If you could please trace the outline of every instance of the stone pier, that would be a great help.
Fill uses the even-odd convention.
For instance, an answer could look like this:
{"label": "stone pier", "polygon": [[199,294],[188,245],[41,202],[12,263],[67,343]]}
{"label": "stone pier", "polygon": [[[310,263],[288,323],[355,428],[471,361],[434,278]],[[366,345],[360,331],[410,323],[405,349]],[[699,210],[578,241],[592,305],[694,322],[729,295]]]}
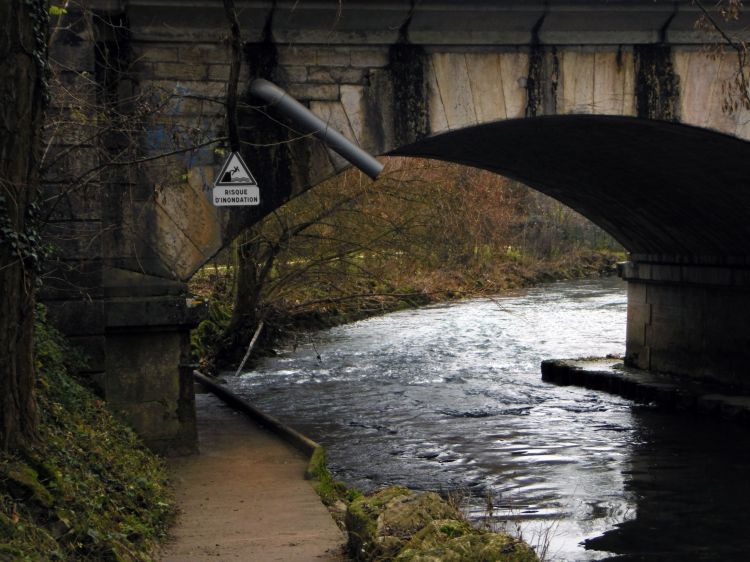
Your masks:
{"label": "stone pier", "polygon": [[706,259],[706,263],[665,263],[641,261],[631,261],[620,265],[620,276],[628,282],[628,303],[626,349],[626,364],[637,368],[717,382],[750,390],[748,354],[750,346],[750,268],[739,265],[715,265]]}

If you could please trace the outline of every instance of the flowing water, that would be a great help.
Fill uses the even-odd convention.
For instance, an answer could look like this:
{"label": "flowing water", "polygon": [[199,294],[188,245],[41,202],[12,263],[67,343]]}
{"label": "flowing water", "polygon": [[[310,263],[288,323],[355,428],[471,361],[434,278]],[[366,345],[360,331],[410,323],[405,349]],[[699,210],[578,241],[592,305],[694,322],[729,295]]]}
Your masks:
{"label": "flowing water", "polygon": [[542,383],[539,366],[542,359],[623,354],[626,304],[625,284],[616,279],[556,283],[493,299],[478,299],[399,312],[316,333],[292,349],[230,382],[231,387],[261,408],[325,445],[335,477],[366,491],[394,483],[462,496],[465,509],[476,522],[521,533],[527,541],[547,551],[547,559],[560,560],[712,560],[744,560],[749,545],[750,443],[747,430],[727,423],[663,413],[599,391]]}

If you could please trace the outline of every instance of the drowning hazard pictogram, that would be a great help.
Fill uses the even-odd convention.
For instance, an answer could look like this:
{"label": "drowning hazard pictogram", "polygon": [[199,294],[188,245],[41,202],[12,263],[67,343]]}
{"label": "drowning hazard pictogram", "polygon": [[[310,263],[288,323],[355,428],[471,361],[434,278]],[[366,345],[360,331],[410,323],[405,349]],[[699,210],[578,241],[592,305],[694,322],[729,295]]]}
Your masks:
{"label": "drowning hazard pictogram", "polygon": [[251,172],[239,153],[231,152],[217,175],[213,190],[213,205],[218,206],[260,205],[259,187]]}

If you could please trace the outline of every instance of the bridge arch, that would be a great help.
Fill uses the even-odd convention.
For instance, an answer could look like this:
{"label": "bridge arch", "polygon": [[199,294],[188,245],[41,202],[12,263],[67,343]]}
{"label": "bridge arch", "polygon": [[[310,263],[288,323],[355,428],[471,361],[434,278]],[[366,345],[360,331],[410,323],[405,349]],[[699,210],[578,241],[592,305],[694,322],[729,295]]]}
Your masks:
{"label": "bridge arch", "polygon": [[677,123],[607,115],[578,115],[574,114],[507,120],[446,132],[391,151],[392,155],[424,157],[450,161],[488,170],[519,181],[556,199],[580,213],[612,235],[633,255],[663,259],[667,256],[698,260],[708,258],[735,263],[750,256],[750,222],[746,219],[750,205],[750,169],[740,164],[750,159],[750,142],[715,131]]}

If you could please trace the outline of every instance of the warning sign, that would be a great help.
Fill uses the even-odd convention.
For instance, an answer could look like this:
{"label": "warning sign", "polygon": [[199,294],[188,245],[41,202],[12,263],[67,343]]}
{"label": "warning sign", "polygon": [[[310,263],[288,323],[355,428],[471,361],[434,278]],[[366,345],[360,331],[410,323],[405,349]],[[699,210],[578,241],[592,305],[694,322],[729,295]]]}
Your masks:
{"label": "warning sign", "polygon": [[232,152],[228,157],[217,176],[213,190],[213,202],[215,206],[260,205],[260,199],[259,186],[239,153]]}

